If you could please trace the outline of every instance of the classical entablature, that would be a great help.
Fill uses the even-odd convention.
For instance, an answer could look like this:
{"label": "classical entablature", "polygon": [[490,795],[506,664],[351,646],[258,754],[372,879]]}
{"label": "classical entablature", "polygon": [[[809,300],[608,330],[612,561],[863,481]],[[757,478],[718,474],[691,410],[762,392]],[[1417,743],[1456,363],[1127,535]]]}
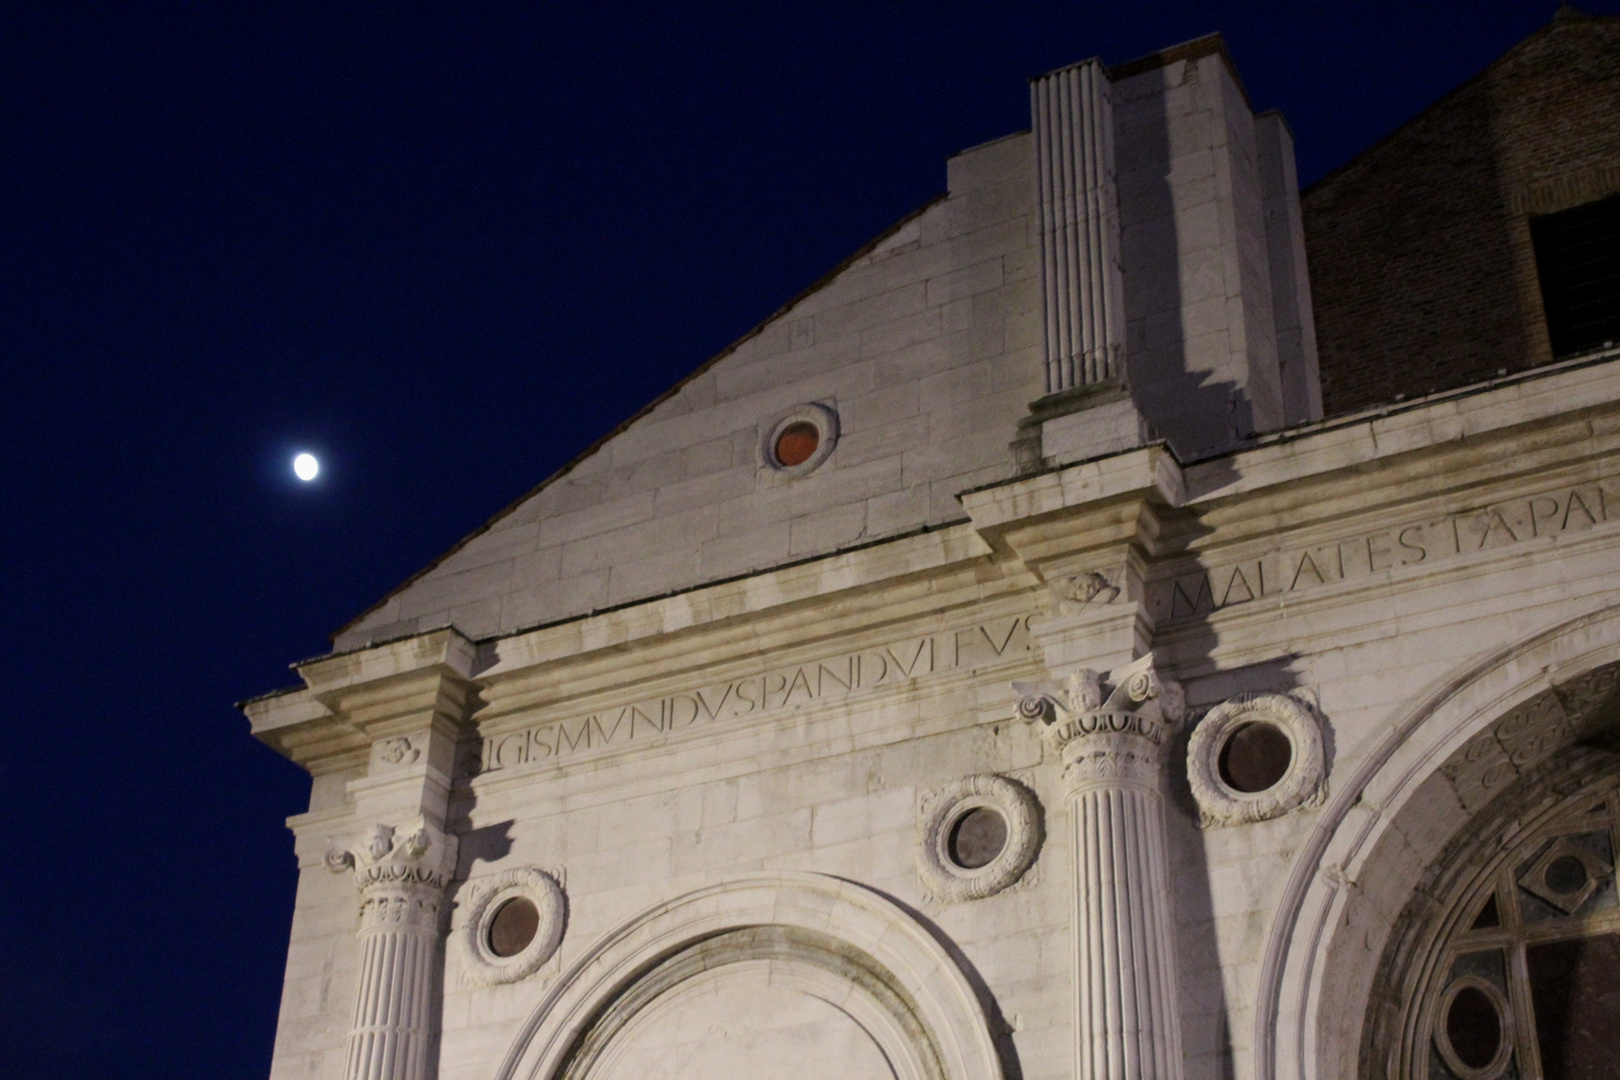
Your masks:
{"label": "classical entablature", "polygon": [[[1274,114],[1255,115],[1218,37],[1113,68],[1087,61],[1034,81],[1031,129],[953,158],[949,191],[338,635],[335,652],[296,665],[302,686],[246,703],[254,733],[312,773],[311,809],[290,820],[302,872],[273,1077],[369,1080],[769,1076],[1327,1080],[1338,1076],[1546,1080],[1605,1051],[1559,1031],[1606,1031],[1599,957],[1614,944],[1613,752],[1620,664],[1620,350],[1611,345],[1351,414],[1323,417],[1288,130]],[[1620,24],[1565,16],[1521,49],[1586,50]],[[1552,943],[1576,993],[1546,997]]]}
{"label": "classical entablature", "polygon": [[[1196,949],[1236,949],[1252,957],[1252,994],[1256,1070],[1275,1077],[1323,1077],[1323,1055],[1357,1054],[1384,939],[1427,863],[1416,838],[1439,849],[1477,806],[1536,761],[1608,724],[1601,693],[1569,698],[1620,659],[1613,564],[1620,485],[1611,479],[1620,371],[1588,363],[1387,415],[1369,416],[1192,465],[1153,445],[965,494],[970,522],[508,638],[473,642],[451,628],[300,665],[307,688],[251,705],[260,734],[312,768],[318,805],[294,822],[304,863],[358,875],[361,944],[375,922],[367,898],[380,889],[423,916],[441,896],[457,947],[444,952],[439,1009],[523,1011],[528,1027],[457,1027],[429,1017],[401,1045],[439,1044],[442,1061],[504,1039],[511,1076],[563,1075],[544,1062],[573,1053],[567,1074],[619,1075],[672,1032],[676,964],[633,994],[619,975],[582,990],[587,952],[639,925],[662,891],[693,912],[764,897],[760,868],[789,871],[782,904],[822,881],[898,917],[908,903],[923,914],[907,934],[944,933],[980,1016],[969,1025],[1003,1071],[1021,1043],[1005,1037],[1039,998],[1003,997],[998,956],[1021,940],[1054,942],[1039,978],[1065,986],[1116,987],[1093,1005],[1074,999],[1042,1023],[1084,1060],[1139,1054],[1146,1075],[1223,1051],[1197,1036],[1199,1000],[1219,969],[1198,965]],[[1484,521],[1471,551],[1361,570],[1160,621],[1153,586],[1249,550],[1362,551],[1395,505],[1398,520]],[[769,999],[773,956],[792,954],[803,992],[824,1003],[847,936],[750,914],[689,963],[727,968],[690,993]],[[584,1016],[630,993],[586,1061],[543,1002],[567,992]],[[912,1029],[875,982],[853,1024],[884,1062]],[[1228,930],[1218,912],[1235,897],[1222,864],[1243,867],[1259,842],[1278,845],[1274,872],[1243,886],[1254,920]],[[534,936],[507,955],[492,951],[493,922],[510,896],[534,904]],[[1267,781],[1265,755],[1234,763],[1237,733],[1259,726],[1285,746],[1280,774]],[[897,1075],[961,1075],[944,1050],[921,1045]],[[1349,649],[1382,657],[1368,675],[1320,666]],[[1110,1048],[1116,1008],[1138,1016],[1135,1040]],[[768,1028],[733,1033],[762,1054],[788,1036]],[[683,950],[708,940],[696,921],[680,931]],[[993,936],[976,947],[973,927],[995,910]],[[1104,883],[1120,888],[1116,906],[1095,907]],[[1540,578],[1588,583],[1548,590]]]}

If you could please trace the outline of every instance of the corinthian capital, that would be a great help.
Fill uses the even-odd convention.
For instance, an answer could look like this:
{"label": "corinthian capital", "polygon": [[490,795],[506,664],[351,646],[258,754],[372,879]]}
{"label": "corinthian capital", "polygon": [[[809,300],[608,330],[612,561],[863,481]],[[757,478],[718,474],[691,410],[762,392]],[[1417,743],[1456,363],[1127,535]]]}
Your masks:
{"label": "corinthian capital", "polygon": [[1156,784],[1163,749],[1185,710],[1181,685],[1155,671],[1151,654],[1105,674],[1087,669],[1076,672],[1063,681],[1012,684],[1020,696],[1017,710],[1022,719],[1041,724],[1044,740],[1059,756],[1072,787],[1114,781]]}
{"label": "corinthian capital", "polygon": [[410,893],[411,906],[429,908],[435,916],[438,908],[437,898],[453,876],[455,861],[455,839],[419,819],[403,826],[377,824],[370,827],[353,842],[345,846],[333,841],[325,856],[325,864],[334,874],[354,870],[357,888],[362,896],[362,914],[368,914],[376,905],[367,903],[368,899],[382,893],[399,893],[401,899]]}

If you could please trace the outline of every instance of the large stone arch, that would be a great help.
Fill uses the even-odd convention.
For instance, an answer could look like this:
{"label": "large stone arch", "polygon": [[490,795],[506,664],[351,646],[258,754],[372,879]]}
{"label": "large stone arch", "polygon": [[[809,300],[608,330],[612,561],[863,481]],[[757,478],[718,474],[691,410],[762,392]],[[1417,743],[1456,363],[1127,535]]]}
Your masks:
{"label": "large stone arch", "polygon": [[[1601,992],[1571,1011],[1572,998],[1545,997],[1548,1015],[1537,1015],[1534,955],[1553,945],[1567,962],[1556,978],[1565,986],[1590,939],[1613,937],[1620,917],[1610,893],[1620,777],[1613,698],[1620,686],[1615,667],[1599,668],[1590,678],[1609,687],[1611,700],[1590,738],[1547,755],[1501,789],[1427,866],[1384,946],[1363,1023],[1358,1075],[1364,1080],[1429,1074],[1435,1053],[1455,1076],[1475,1070],[1513,1075],[1586,1075],[1609,1048],[1592,1021],[1614,1011]],[[1472,1064],[1457,1057],[1457,1046],[1441,1036],[1444,990],[1481,979],[1495,990],[1496,1046],[1488,1064],[1476,1029]],[[1567,865],[1572,854],[1583,882],[1553,889],[1545,870],[1562,855]],[[1589,974],[1610,962],[1602,946],[1586,960]]]}
{"label": "large stone arch", "polygon": [[1620,678],[1620,608],[1610,605],[1480,659],[1425,693],[1418,704],[1395,722],[1374,750],[1342,781],[1299,854],[1270,931],[1262,963],[1254,1021],[1255,1075],[1261,1080],[1328,1080],[1355,1072],[1368,998],[1387,938],[1430,861],[1497,791],[1542,760],[1581,738],[1590,713]]}
{"label": "large stone arch", "polygon": [[617,1074],[632,1042],[665,1015],[682,1011],[710,995],[730,993],[780,994],[846,1022],[872,1061],[883,1061],[898,1080],[1001,1080],[1002,1070],[985,1012],[964,972],[928,930],[894,902],[858,884],[819,874],[782,872],[749,875],[708,886],[657,906],[608,933],[557,980],[526,1023],[496,1074],[499,1080],[557,1080]]}

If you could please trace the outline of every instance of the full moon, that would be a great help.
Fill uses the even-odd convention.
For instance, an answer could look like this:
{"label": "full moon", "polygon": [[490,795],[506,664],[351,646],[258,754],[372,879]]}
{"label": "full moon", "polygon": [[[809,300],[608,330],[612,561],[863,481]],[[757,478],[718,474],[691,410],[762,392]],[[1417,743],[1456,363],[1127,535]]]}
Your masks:
{"label": "full moon", "polygon": [[311,481],[319,474],[320,464],[314,455],[307,453],[299,453],[293,461],[293,471],[300,480],[307,482]]}

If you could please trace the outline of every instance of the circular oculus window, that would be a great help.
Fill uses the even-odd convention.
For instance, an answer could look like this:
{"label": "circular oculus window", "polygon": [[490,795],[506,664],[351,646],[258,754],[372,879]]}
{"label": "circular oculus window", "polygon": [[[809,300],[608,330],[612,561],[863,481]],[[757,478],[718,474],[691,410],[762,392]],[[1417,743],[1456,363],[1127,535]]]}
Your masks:
{"label": "circular oculus window", "polygon": [[1000,892],[1018,881],[1035,861],[1042,841],[1040,808],[1033,794],[1022,785],[1003,777],[987,774],[964,778],[934,794],[927,802],[919,819],[919,875],[930,891],[945,900],[975,900]]}
{"label": "circular oculus window", "polygon": [[782,430],[776,437],[773,449],[775,459],[781,466],[791,468],[801,465],[813,456],[820,443],[820,434],[815,425],[806,421],[795,421]]}
{"label": "circular oculus window", "polygon": [[519,954],[532,943],[538,931],[540,916],[537,906],[527,896],[519,896],[502,903],[490,921],[488,940],[489,949],[495,956],[505,959]]}
{"label": "circular oculus window", "polygon": [[949,827],[946,848],[947,855],[953,864],[964,870],[976,870],[990,864],[1006,847],[1008,832],[1005,818],[992,806],[972,806]]}
{"label": "circular oculus window", "polygon": [[1508,1036],[1510,1016],[1506,995],[1493,982],[1476,975],[1464,975],[1450,984],[1439,999],[1435,1029],[1435,1043],[1440,1055],[1452,1072],[1464,1080],[1494,1080],[1505,1072],[1512,1056],[1513,1044]]}
{"label": "circular oculus window", "polygon": [[1238,696],[1209,711],[1193,732],[1188,744],[1188,776],[1204,826],[1252,823],[1277,817],[1302,805],[1319,803],[1324,795],[1325,765],[1321,732],[1316,718],[1303,703],[1280,693]]}
{"label": "circular oculus window", "polygon": [[540,869],[529,867],[505,871],[473,885],[466,924],[462,937],[469,981],[481,984],[511,983],[531,975],[555,954],[563,936],[565,917],[565,898],[556,878]]}
{"label": "circular oculus window", "polygon": [[1220,748],[1218,758],[1218,775],[1227,786],[1242,794],[1257,794],[1271,789],[1283,780],[1293,759],[1292,743],[1286,733],[1274,724],[1264,721],[1243,724],[1234,728]]}
{"label": "circular oculus window", "polygon": [[800,476],[814,470],[831,454],[838,436],[837,414],[831,409],[818,403],[806,403],[784,412],[762,427],[763,435],[760,451],[763,464],[774,473],[789,478]]}

